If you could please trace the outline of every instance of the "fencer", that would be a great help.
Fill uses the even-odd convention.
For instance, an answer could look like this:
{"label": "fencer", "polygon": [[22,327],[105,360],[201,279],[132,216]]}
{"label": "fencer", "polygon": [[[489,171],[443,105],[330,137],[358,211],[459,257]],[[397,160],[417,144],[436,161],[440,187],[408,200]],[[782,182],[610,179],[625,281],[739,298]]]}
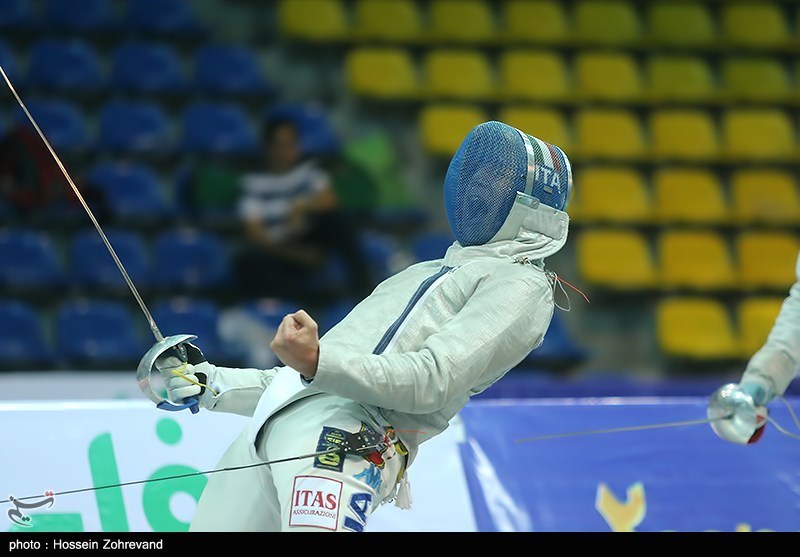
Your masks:
{"label": "fencer", "polygon": [[797,374],[800,363],[800,256],[797,258],[795,283],[791,286],[765,342],[749,359],[738,383],[724,385],[712,394],[708,409],[709,417],[729,417],[712,423],[712,429],[723,439],[739,444],[750,444],[759,440],[763,434],[768,412],[766,406],[776,398],[783,395]]}
{"label": "fencer", "polygon": [[410,509],[409,470],[424,443],[443,431],[471,397],[491,386],[541,344],[554,312],[559,276],[545,267],[545,259],[559,251],[568,239],[569,218],[566,209],[572,190],[572,170],[563,150],[504,123],[489,120],[471,129],[452,158],[444,179],[444,205],[455,240],[440,259],[416,263],[385,280],[320,339],[313,318],[302,310],[286,316],[271,344],[284,365],[264,370],[219,367],[205,360],[199,348],[187,345],[188,363],[167,351],[155,363],[164,378],[170,400],[177,403],[198,395],[201,409],[239,414],[253,418],[222,456],[218,467],[245,465],[335,448],[346,434],[371,429],[390,441],[384,449],[362,456],[340,453],[211,475],[196,508],[189,531],[364,531],[371,513],[388,502]]}

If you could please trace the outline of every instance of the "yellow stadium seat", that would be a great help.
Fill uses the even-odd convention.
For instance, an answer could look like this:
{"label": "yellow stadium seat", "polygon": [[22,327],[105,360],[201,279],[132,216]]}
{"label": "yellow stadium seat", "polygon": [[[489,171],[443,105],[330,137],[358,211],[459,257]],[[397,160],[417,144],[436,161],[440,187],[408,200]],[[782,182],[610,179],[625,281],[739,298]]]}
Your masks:
{"label": "yellow stadium seat", "polygon": [[722,65],[722,85],[725,96],[732,100],[781,101],[790,97],[791,91],[787,73],[781,61],[776,58],[726,58]]}
{"label": "yellow stadium seat", "polygon": [[725,305],[716,299],[707,298],[679,297],[662,298],[656,305],[656,328],[659,347],[666,356],[674,358],[711,361],[716,360],[725,360],[739,357],[741,352],[737,345],[737,338],[732,317]]}
{"label": "yellow stadium seat", "polygon": [[659,160],[709,160],[715,158],[719,153],[719,143],[718,136],[714,122],[710,113],[701,109],[686,108],[688,109],[659,109],[652,112],[649,121],[651,152],[654,157]]}
{"label": "yellow stadium seat", "polygon": [[572,143],[566,121],[563,113],[556,109],[513,106],[502,106],[498,112],[498,120],[515,127],[546,142],[559,147],[569,156]]}
{"label": "yellow stadium seat", "polygon": [[650,247],[645,236],[633,229],[586,229],[576,235],[576,254],[578,269],[582,279],[598,287],[622,291],[650,289],[656,285],[656,272]]}
{"label": "yellow stadium seat", "polygon": [[642,32],[637,12],[632,2],[625,0],[578,0],[573,6],[574,32],[576,40],[589,44],[612,45],[627,45],[635,43],[641,39]]}
{"label": "yellow stadium seat", "polygon": [[649,193],[641,172],[632,167],[603,166],[599,167],[584,167],[577,171],[576,183],[581,185],[575,189],[574,199],[570,206],[570,217],[577,222],[634,224],[650,222],[652,206]]}
{"label": "yellow stadium seat", "polygon": [[562,101],[572,95],[572,89],[563,58],[558,52],[518,49],[505,51],[501,53],[498,60],[499,86],[499,92],[506,100],[525,100],[536,101],[553,100]]}
{"label": "yellow stadium seat", "polygon": [[714,79],[708,65],[704,59],[696,56],[664,55],[653,55],[648,58],[647,67],[646,89],[648,97],[655,101],[673,100],[688,101],[701,101],[709,99],[714,95],[715,89]]}
{"label": "yellow stadium seat", "polygon": [[647,19],[648,37],[656,45],[688,47],[709,46],[714,44],[717,39],[717,31],[714,19],[707,3],[701,2],[683,2],[668,0],[648,4]]}
{"label": "yellow stadium seat", "polygon": [[654,211],[659,222],[681,224],[721,224],[729,221],[729,209],[722,185],[718,174],[706,168],[673,168],[660,168],[655,171],[652,178],[654,193]]}
{"label": "yellow stadium seat", "polygon": [[364,97],[391,100],[401,100],[417,98],[420,91],[414,60],[406,50],[399,48],[375,48],[365,47],[352,50],[347,54],[345,61],[345,73],[349,89],[354,93]]}
{"label": "yellow stadium seat", "polygon": [[728,3],[722,7],[721,22],[722,38],[733,45],[749,47],[770,47],[783,46],[789,43],[790,37],[789,25],[783,11],[783,7],[776,2],[766,2]]}
{"label": "yellow stadium seat", "polygon": [[448,42],[482,44],[490,43],[495,40],[496,31],[493,13],[488,3],[483,0],[430,0],[424,3],[428,9],[428,39],[434,43]]}
{"label": "yellow stadium seat", "polygon": [[724,153],[733,160],[798,160],[798,147],[793,126],[786,112],[773,108],[740,108],[727,110],[722,116],[722,137]]}
{"label": "yellow stadium seat", "polygon": [[637,158],[645,154],[645,142],[640,123],[635,113],[630,110],[619,108],[584,108],[576,112],[574,119],[574,127],[577,144],[577,153],[580,157],[618,159]]}
{"label": "yellow stadium seat", "polygon": [[756,168],[735,170],[731,177],[731,192],[733,211],[733,217],[742,224],[772,224],[795,225],[800,224],[800,198],[797,181],[789,171],[778,169],[765,169]]}
{"label": "yellow stadium seat", "polygon": [[720,234],[710,230],[669,230],[661,233],[659,240],[659,263],[661,282],[665,289],[711,290],[719,290],[732,288],[736,285],[734,264],[725,238]]}
{"label": "yellow stadium seat", "polygon": [[635,100],[642,94],[642,82],[637,64],[631,55],[619,52],[595,52],[585,51],[577,54],[574,59],[574,71],[577,94],[583,98],[593,100]]}
{"label": "yellow stadium seat", "polygon": [[278,22],[281,33],[288,38],[309,41],[325,42],[330,41],[340,41],[349,37],[350,29],[346,10],[342,0],[281,0],[278,12]]}
{"label": "yellow stadium seat", "polygon": [[744,299],[738,304],[736,319],[738,327],[739,345],[742,357],[749,358],[762,347],[767,340],[770,333],[780,312],[785,297],[754,297]]}
{"label": "yellow stadium seat", "polygon": [[736,241],[737,258],[740,286],[744,288],[762,288],[773,289],[787,292],[797,278],[795,270],[800,246],[800,240],[793,234],[785,232],[771,231],[747,231],[740,234]]}
{"label": "yellow stadium seat", "polygon": [[423,57],[422,63],[423,69],[423,81],[426,95],[432,99],[473,100],[491,100],[496,94],[496,89],[493,69],[488,58],[482,51],[472,50],[443,48],[428,51]]}
{"label": "yellow stadium seat", "polygon": [[354,36],[362,40],[402,42],[412,43],[420,40],[422,36],[422,25],[419,10],[414,0],[358,0],[354,7]]}
{"label": "yellow stadium seat", "polygon": [[498,35],[501,41],[537,44],[559,44],[569,37],[566,13],[562,2],[555,0],[506,0],[501,4],[502,16],[501,29]]}
{"label": "yellow stadium seat", "polygon": [[420,127],[421,143],[425,151],[433,156],[451,157],[457,150],[461,143],[473,127],[488,120],[484,111],[478,106],[455,104],[434,104],[425,106],[421,111],[419,123]]}

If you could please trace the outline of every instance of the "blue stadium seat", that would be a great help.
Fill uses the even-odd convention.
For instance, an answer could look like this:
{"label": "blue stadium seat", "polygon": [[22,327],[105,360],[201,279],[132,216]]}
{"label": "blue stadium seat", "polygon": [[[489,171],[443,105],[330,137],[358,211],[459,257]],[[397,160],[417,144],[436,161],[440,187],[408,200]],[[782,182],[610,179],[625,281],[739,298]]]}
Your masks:
{"label": "blue stadium seat", "polygon": [[542,344],[525,358],[525,364],[540,367],[550,367],[561,368],[581,362],[587,357],[587,351],[581,345],[574,341],[565,324],[562,316],[557,312],[561,311],[556,309]]}
{"label": "blue stadium seat", "polygon": [[42,16],[40,21],[45,29],[55,32],[65,31],[72,32],[101,32],[105,33],[117,31],[118,26],[112,0],[45,0],[43,7]]}
{"label": "blue stadium seat", "polygon": [[52,351],[45,336],[42,318],[34,308],[26,303],[16,300],[1,300],[0,305],[0,367],[11,368],[21,365],[30,366],[35,365],[49,366],[52,362]]}
{"label": "blue stadium seat", "polygon": [[158,176],[150,167],[136,164],[132,165],[108,163],[103,162],[96,165],[90,170],[86,178],[88,182],[97,187],[102,191],[112,213],[118,217],[149,221],[170,216],[173,212],[171,204],[160,187]]}
{"label": "blue stadium seat", "polygon": [[144,93],[177,93],[186,91],[186,79],[179,56],[173,48],[165,44],[134,41],[129,41],[116,47],[112,53],[111,69],[111,83],[113,88],[121,92]]}
{"label": "blue stadium seat", "polygon": [[81,299],[64,302],[56,311],[55,324],[58,352],[71,364],[87,364],[94,361],[99,364],[125,364],[137,362],[144,353],[146,349],[139,333],[140,329],[134,319],[133,311],[126,303],[107,300]]}
{"label": "blue stadium seat", "polygon": [[339,154],[341,147],[341,143],[331,124],[327,112],[317,105],[311,105],[288,103],[282,103],[270,107],[265,111],[264,117],[267,122],[276,119],[288,119],[295,123],[300,134],[301,149],[306,156],[325,156]]}
{"label": "blue stadium seat", "polygon": [[393,259],[399,252],[399,247],[397,241],[391,236],[372,232],[363,234],[361,238],[363,253],[372,273],[373,280],[379,282],[387,278],[392,273],[393,267]]}
{"label": "blue stadium seat", "polygon": [[[117,291],[125,291],[129,288],[108,249],[95,228],[78,231],[72,236],[69,248],[69,278],[71,283],[79,287],[107,289]],[[122,229],[106,229],[104,231],[117,256],[134,283],[139,288],[148,286],[150,282],[149,264],[147,247],[142,237],[133,231]]]}
{"label": "blue stadium seat", "polygon": [[196,103],[186,108],[182,116],[182,146],[188,152],[198,154],[213,154],[236,155],[252,154],[257,152],[258,142],[255,133],[244,110],[239,105],[231,104]]}
{"label": "blue stadium seat", "polygon": [[112,101],[101,108],[99,115],[99,132],[97,140],[99,150],[136,154],[166,154],[172,149],[169,118],[159,104],[143,102]]}
{"label": "blue stadium seat", "polygon": [[[89,146],[89,134],[85,117],[76,105],[66,100],[52,100],[48,101],[35,99],[26,102],[27,108],[53,148],[57,151],[66,150],[78,152],[83,151]],[[32,126],[22,110],[18,109],[16,113],[16,121],[27,126]]]}
{"label": "blue stadium seat", "polygon": [[17,32],[30,30],[36,26],[36,17],[34,13],[33,4],[32,0],[2,0],[2,9],[0,9],[0,28],[5,32]]}
{"label": "blue stadium seat", "polygon": [[127,0],[127,9],[123,21],[129,31],[166,36],[193,36],[200,37],[205,34],[205,27],[192,8],[192,3],[187,0]]}
{"label": "blue stadium seat", "polygon": [[63,282],[62,268],[57,255],[56,249],[50,237],[45,233],[31,230],[15,229],[0,230],[0,286],[24,289],[48,289],[60,286]]}
{"label": "blue stadium seat", "polygon": [[413,258],[417,261],[424,261],[437,260],[443,258],[447,250],[455,241],[451,232],[425,232],[418,234],[411,239],[411,250]]}
{"label": "blue stadium seat", "polygon": [[183,334],[191,334],[196,335],[197,339],[193,341],[202,351],[205,357],[212,361],[224,356],[223,346],[218,333],[219,308],[216,303],[206,300],[202,300],[183,297],[178,297],[165,300],[161,300],[152,306],[152,315],[159,328],[164,336]]}
{"label": "blue stadium seat", "polygon": [[206,45],[198,49],[195,54],[194,67],[194,83],[197,90],[203,92],[211,94],[256,94],[263,95],[270,94],[273,89],[262,73],[258,58],[252,50],[242,46],[216,45]]}
{"label": "blue stadium seat", "polygon": [[157,235],[154,242],[153,257],[153,282],[163,289],[182,289],[203,290],[223,285],[230,277],[230,265],[229,254],[226,246],[220,237],[213,233],[199,230],[177,230],[173,229]]}
{"label": "blue stadium seat", "polygon": [[31,86],[67,92],[80,92],[93,93],[103,89],[106,84],[99,57],[96,51],[85,41],[78,39],[65,40],[51,39],[41,39],[33,44],[30,49],[29,69],[27,75],[27,83]]}

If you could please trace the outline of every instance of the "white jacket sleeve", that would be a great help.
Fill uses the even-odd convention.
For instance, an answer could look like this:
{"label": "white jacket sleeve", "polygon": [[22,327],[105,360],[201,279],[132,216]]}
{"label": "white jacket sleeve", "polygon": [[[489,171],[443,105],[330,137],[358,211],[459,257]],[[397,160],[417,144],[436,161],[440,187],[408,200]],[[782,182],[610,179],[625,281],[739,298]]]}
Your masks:
{"label": "white jacket sleeve", "polygon": [[800,362],[800,256],[797,262],[797,282],[790,288],[789,295],[784,301],[778,316],[764,345],[751,357],[741,379],[741,383],[756,383],[762,385],[773,397],[783,395],[791,382],[795,378]]}
{"label": "white jacket sleeve", "polygon": [[552,292],[546,280],[483,281],[460,311],[433,334],[425,340],[419,350],[407,352],[388,352],[381,354],[354,354],[332,343],[321,340],[318,369],[309,387],[367,404],[406,413],[423,414],[440,410],[456,397],[461,397],[477,385],[496,379],[523,360],[530,351],[540,344],[551,320],[553,311]]}
{"label": "white jacket sleeve", "polygon": [[250,417],[254,414],[256,407],[263,392],[269,385],[276,373],[278,368],[264,370],[249,368],[230,368],[211,365],[211,369],[208,375],[211,389],[207,388],[201,397],[200,402],[203,407],[210,410],[241,415]]}

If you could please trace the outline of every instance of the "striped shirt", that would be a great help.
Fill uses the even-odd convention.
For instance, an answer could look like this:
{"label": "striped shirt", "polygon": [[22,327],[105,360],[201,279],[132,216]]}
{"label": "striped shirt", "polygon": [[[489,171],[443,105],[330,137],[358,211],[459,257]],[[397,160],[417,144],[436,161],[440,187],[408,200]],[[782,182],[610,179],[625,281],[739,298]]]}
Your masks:
{"label": "striped shirt", "polygon": [[279,174],[264,173],[250,174],[243,176],[241,185],[242,193],[239,204],[239,214],[245,220],[260,220],[272,238],[278,240],[285,238],[289,232],[288,221],[293,206],[298,200],[314,198],[330,187],[330,180],[327,174],[309,161],[302,164],[287,173]]}

